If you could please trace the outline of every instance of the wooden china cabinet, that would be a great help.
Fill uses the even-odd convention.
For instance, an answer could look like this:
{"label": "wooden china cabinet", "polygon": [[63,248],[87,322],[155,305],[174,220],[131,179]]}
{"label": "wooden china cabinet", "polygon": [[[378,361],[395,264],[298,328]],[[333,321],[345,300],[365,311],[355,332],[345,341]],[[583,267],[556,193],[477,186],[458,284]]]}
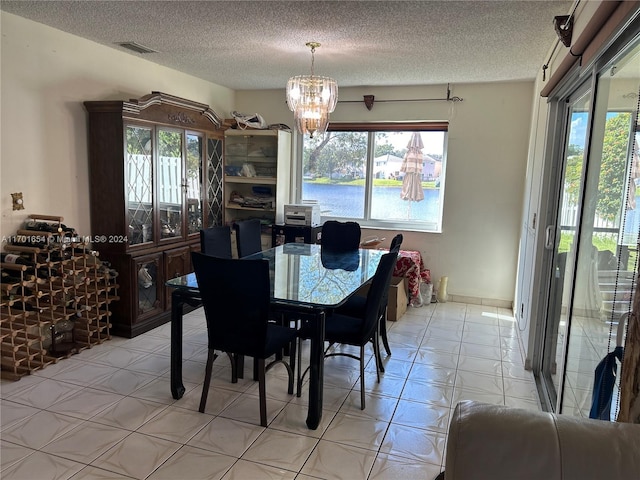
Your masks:
{"label": "wooden china cabinet", "polygon": [[113,305],[112,334],[132,338],[170,320],[170,291],[165,286],[166,280],[191,272],[191,252],[199,250],[199,229],[223,224],[223,121],[209,106],[159,92],[154,92],[143,97],[126,101],[84,101],[89,117],[89,143],[91,234],[93,248],[119,272],[120,300]]}

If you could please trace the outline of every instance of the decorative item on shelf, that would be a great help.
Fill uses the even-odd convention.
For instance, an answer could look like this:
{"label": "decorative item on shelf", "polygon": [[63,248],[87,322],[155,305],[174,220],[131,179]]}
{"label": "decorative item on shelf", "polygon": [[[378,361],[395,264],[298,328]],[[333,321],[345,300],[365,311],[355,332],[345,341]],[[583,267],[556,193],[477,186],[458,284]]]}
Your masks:
{"label": "decorative item on shelf", "polygon": [[244,114],[233,110],[232,115],[236,121],[238,128],[241,129],[251,128],[258,129],[267,129],[268,125],[262,116],[257,113],[252,115]]}
{"label": "decorative item on shelf", "polygon": [[22,192],[16,192],[18,193],[13,193],[11,194],[12,198],[13,210],[22,210],[24,209],[23,196]]}
{"label": "decorative item on shelf", "polygon": [[267,147],[261,147],[260,150],[262,154],[266,157],[275,157],[277,154],[277,147],[273,146],[269,146]]}
{"label": "decorative item on shelf", "polygon": [[448,300],[448,294],[447,290],[448,282],[448,277],[443,275],[440,279],[439,284],[436,295],[436,298],[439,303],[446,303]]}
{"label": "decorative item on shelf", "polygon": [[225,173],[225,175],[230,176],[241,176],[242,167],[241,166],[231,165],[227,165],[224,167]]}
{"label": "decorative item on shelf", "polygon": [[338,84],[333,78],[314,75],[314,51],[322,45],[316,42],[309,42],[305,45],[310,48],[312,56],[311,69],[311,75],[302,75],[291,77],[287,83],[286,92],[288,108],[293,112],[298,132],[304,135],[308,133],[312,139],[314,134],[326,132],[329,121],[329,115],[336,107],[338,95]]}
{"label": "decorative item on shelf", "polygon": [[241,176],[248,177],[254,177],[256,176],[256,172],[255,168],[252,164],[248,163],[246,163],[242,165]]}

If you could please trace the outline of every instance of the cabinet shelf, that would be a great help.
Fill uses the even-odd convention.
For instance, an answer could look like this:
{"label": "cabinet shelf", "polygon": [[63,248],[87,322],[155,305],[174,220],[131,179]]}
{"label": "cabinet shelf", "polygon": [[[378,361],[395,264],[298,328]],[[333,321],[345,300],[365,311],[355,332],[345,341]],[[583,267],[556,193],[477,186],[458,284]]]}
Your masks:
{"label": "cabinet shelf", "polygon": [[[275,130],[235,130],[229,129],[225,132],[224,187],[225,223],[230,225],[236,222],[258,217],[264,223],[280,223],[284,220],[283,206],[290,201],[291,137],[290,132]],[[248,199],[252,197],[261,198],[256,194],[260,190],[268,196],[268,208],[245,206],[232,202],[231,198],[242,197]],[[245,163],[255,170],[256,176],[239,176],[241,172],[246,171]],[[266,238],[264,243],[270,246],[271,238],[264,231]]]}
{"label": "cabinet shelf", "polygon": [[276,209],[268,208],[261,208],[245,207],[240,205],[228,204],[225,208],[232,210],[242,210],[251,211],[270,212],[274,212],[275,210]]}
{"label": "cabinet shelf", "polygon": [[268,163],[277,164],[277,156],[257,156],[245,155],[231,154],[227,154],[227,163],[230,164],[256,163]]}
{"label": "cabinet shelf", "polygon": [[251,177],[229,176],[225,176],[224,183],[235,184],[250,184],[277,185],[277,178],[273,177]]}

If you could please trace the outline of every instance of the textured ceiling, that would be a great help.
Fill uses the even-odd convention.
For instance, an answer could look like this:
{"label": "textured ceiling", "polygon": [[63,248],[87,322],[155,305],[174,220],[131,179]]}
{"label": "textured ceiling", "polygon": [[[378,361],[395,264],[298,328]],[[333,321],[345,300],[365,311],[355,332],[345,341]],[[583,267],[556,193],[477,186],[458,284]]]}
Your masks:
{"label": "textured ceiling", "polygon": [[311,55],[305,43],[313,40],[322,44],[315,54],[315,73],[335,78],[340,86],[375,86],[486,82],[534,79],[557,36],[552,23],[554,16],[571,14],[572,1],[555,0],[518,1],[451,1],[178,1],[53,1],[1,0],[0,9],[119,50],[126,51],[115,43],[132,41],[158,51],[150,54],[131,54],[233,89],[260,89],[283,88],[290,76],[310,73]]}

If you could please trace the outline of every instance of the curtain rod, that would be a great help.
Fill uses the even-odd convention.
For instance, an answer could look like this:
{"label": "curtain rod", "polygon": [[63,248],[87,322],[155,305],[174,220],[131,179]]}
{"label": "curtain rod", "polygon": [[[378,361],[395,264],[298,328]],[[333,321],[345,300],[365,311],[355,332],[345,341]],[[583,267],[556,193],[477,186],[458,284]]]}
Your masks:
{"label": "curtain rod", "polygon": [[[451,92],[449,84],[447,84],[447,94],[446,98],[427,98],[405,99],[398,99],[380,100],[376,101],[380,103],[403,102],[418,102],[439,101],[462,102],[463,98],[456,96],[451,96]],[[363,97],[365,105],[368,110],[372,109],[375,99],[375,95],[364,95]],[[338,103],[360,103],[363,101],[357,100],[338,100],[337,104]]]}

